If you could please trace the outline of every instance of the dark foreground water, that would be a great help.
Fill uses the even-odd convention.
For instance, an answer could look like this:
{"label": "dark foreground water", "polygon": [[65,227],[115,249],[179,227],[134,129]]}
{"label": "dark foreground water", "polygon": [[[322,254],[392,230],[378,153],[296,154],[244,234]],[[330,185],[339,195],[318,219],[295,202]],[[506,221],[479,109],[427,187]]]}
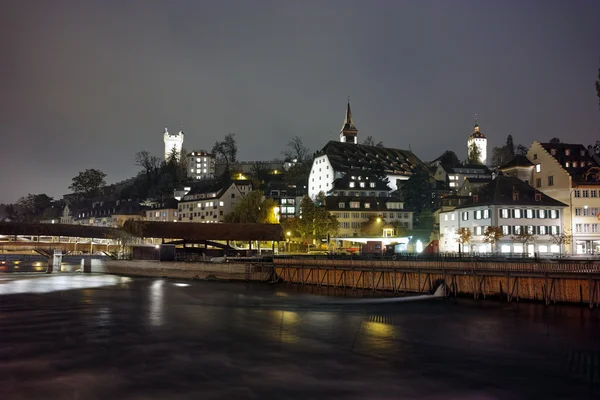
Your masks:
{"label": "dark foreground water", "polygon": [[383,399],[581,399],[600,398],[600,311],[576,307],[515,304],[466,300],[434,300],[381,305],[331,304],[331,298],[283,285],[207,282],[75,275],[32,276],[0,274],[0,399]]}

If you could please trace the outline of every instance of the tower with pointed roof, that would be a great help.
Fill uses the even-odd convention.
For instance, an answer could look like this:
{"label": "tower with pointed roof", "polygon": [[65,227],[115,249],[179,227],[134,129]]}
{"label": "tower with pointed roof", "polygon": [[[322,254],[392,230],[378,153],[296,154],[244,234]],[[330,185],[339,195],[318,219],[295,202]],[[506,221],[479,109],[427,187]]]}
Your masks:
{"label": "tower with pointed roof", "polygon": [[183,130],[180,130],[178,134],[170,134],[166,126],[164,129],[164,143],[165,147],[164,152],[164,158],[166,162],[175,149],[177,156],[179,160],[182,149],[184,139],[184,135]]}
{"label": "tower with pointed roof", "polygon": [[352,116],[349,99],[348,102],[344,122],[342,128],[340,132],[340,142],[345,143],[349,143],[358,144],[358,130],[355,125],[353,121]]}
{"label": "tower with pointed roof", "polygon": [[474,126],[474,130],[469,137],[467,144],[467,155],[473,143],[476,145],[479,150],[480,155],[479,160],[482,165],[486,165],[487,161],[487,138],[480,131],[478,122],[476,117],[476,121]]}

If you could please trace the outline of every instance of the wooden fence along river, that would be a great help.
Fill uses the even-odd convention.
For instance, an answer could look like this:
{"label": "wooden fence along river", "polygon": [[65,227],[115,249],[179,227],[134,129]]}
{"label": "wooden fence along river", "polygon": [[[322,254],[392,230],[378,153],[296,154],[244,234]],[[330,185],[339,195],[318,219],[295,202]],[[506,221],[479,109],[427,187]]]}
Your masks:
{"label": "wooden fence along river", "polygon": [[472,295],[475,299],[490,296],[505,298],[509,302],[522,299],[543,301],[547,304],[559,302],[589,304],[590,307],[600,306],[600,263],[592,263],[562,262],[558,263],[459,261],[406,261],[275,258],[274,263],[276,276],[282,281],[292,283],[389,291],[395,294],[413,292],[418,293],[431,292],[441,283],[445,283],[447,295]]}

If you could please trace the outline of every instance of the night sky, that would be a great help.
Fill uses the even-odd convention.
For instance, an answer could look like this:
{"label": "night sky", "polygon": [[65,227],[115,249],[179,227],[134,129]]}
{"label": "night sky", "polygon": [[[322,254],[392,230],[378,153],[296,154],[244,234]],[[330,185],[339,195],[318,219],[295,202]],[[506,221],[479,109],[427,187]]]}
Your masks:
{"label": "night sky", "polygon": [[0,149],[0,202],[12,201],[28,193],[46,193],[57,198],[67,192],[72,177],[86,168],[97,168],[107,173],[108,184],[136,175],[135,152],[145,149],[162,158],[164,125],[174,132],[184,127],[186,150],[208,149],[230,131],[236,134],[241,161],[278,158],[289,139],[298,134],[313,152],[330,140],[337,140],[349,95],[360,140],[369,135],[391,147],[410,148],[423,160],[430,161],[448,148],[466,158],[466,142],[474,123],[475,112],[491,147],[503,143],[510,133],[516,142],[528,145],[534,140],[546,141],[555,136],[570,142],[590,143],[599,138],[600,116],[594,85],[600,63],[600,0],[483,1],[320,1],[158,1],[142,0],[63,1],[3,0],[0,4],[0,128],[3,134]]}

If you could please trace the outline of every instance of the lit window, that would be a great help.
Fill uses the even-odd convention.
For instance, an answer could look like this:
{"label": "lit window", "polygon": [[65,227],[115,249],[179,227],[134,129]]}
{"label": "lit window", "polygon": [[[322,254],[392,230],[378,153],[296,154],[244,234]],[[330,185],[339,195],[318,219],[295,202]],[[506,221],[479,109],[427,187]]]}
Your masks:
{"label": "lit window", "polygon": [[355,187],[355,183],[354,182],[350,182],[349,185],[350,188],[354,188]]}
{"label": "lit window", "polygon": [[536,171],[537,173],[541,172],[541,164],[536,164]]}

